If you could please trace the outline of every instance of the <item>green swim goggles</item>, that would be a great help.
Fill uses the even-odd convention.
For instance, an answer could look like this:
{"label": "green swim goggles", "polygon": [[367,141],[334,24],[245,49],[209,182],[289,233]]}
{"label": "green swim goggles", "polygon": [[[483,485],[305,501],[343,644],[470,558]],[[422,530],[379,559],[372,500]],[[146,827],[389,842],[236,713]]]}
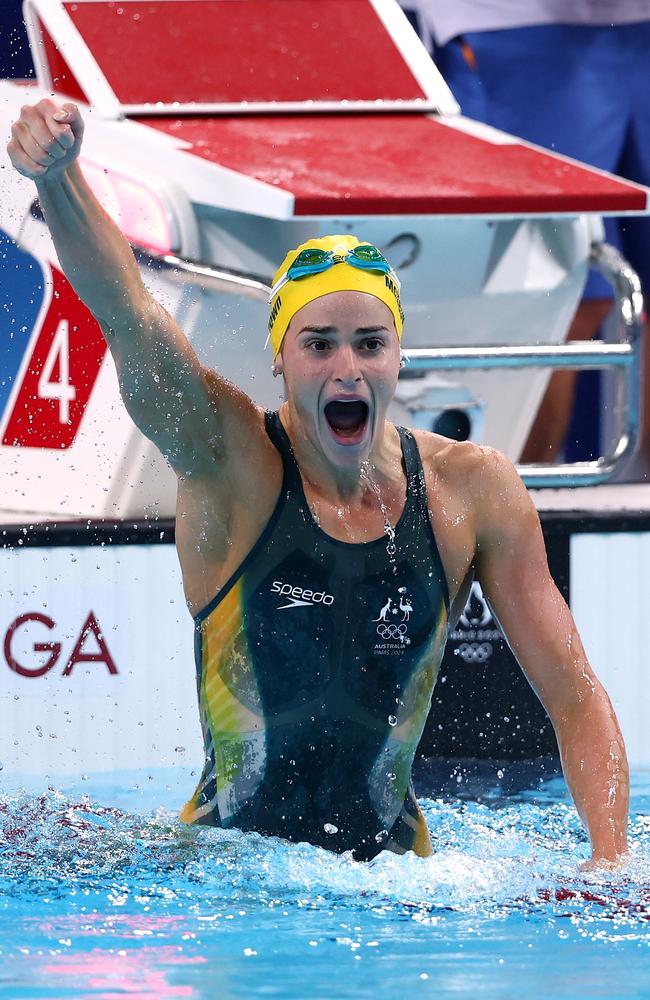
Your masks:
{"label": "green swim goggles", "polygon": [[273,300],[279,291],[287,282],[323,272],[340,263],[345,263],[362,270],[366,270],[384,274],[390,274],[399,288],[399,281],[390,264],[375,246],[368,244],[361,244],[351,249],[341,248],[342,252],[312,248],[303,249],[297,256],[286,272],[280,278],[271,289],[270,300]]}

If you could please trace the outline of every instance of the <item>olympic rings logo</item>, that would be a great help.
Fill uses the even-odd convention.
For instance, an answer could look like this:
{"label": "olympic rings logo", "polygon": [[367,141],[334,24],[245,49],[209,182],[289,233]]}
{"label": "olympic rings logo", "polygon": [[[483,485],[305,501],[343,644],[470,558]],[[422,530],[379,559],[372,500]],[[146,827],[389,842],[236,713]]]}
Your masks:
{"label": "olympic rings logo", "polygon": [[400,639],[406,635],[407,627],[403,622],[398,625],[392,624],[382,624],[378,625],[377,630],[378,635],[383,639]]}
{"label": "olympic rings logo", "polygon": [[458,646],[456,651],[466,663],[486,663],[491,657],[493,652],[493,648],[492,644],[488,642],[482,643],[463,643]]}

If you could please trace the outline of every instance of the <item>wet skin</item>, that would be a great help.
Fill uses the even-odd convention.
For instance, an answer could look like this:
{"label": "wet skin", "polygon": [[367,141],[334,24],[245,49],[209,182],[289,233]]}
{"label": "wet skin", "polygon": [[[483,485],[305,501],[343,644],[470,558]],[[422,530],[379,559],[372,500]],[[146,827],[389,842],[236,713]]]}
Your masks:
{"label": "wet skin", "polygon": [[[238,567],[267,524],[282,485],[281,458],[265,433],[263,411],[240,389],[200,363],[182,330],[146,289],[128,243],[94,198],[76,163],[84,128],[78,107],[45,99],[23,108],[7,149],[14,168],[33,180],[64,272],[102,327],[116,365],[123,401],[134,421],[167,458],[178,477],[177,544],[188,607],[194,614],[203,608]],[[416,431],[427,484],[429,510],[456,614],[462,608],[468,582],[475,573],[528,679],[543,702],[555,727],[566,777],[578,809],[590,833],[593,859],[615,859],[625,852],[629,781],[622,737],[608,697],[589,667],[571,615],[550,577],[538,518],[533,504],[510,462],[494,450]],[[287,399],[280,412],[299,462],[308,499],[325,532],[345,541],[361,542],[382,536],[386,517],[394,526],[405,503],[405,485],[397,431],[385,418],[399,370],[399,348],[390,312],[384,304],[363,293],[341,292],[316,299],[293,317],[278,362],[284,373]],[[342,421],[341,397],[354,397],[365,421]]]}

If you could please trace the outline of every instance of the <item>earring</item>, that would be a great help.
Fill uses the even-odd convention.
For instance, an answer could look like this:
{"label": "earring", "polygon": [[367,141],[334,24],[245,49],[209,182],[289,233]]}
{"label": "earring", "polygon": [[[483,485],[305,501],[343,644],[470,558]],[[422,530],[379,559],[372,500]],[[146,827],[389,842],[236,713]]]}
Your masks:
{"label": "earring", "polygon": [[272,367],[272,374],[274,378],[275,378],[282,374],[280,367],[274,364]]}
{"label": "earring", "polygon": [[404,368],[407,363],[407,358],[403,351],[400,348],[400,366],[399,364],[400,369]]}

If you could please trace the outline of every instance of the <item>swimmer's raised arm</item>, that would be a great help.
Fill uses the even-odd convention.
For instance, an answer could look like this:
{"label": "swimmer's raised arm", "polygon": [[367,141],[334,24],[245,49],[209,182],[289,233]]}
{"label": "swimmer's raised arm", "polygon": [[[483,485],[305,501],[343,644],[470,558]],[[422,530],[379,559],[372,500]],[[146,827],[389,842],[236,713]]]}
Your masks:
{"label": "swimmer's raised arm", "polygon": [[43,99],[33,106],[24,106],[19,120],[14,123],[7,150],[15,169],[36,182],[40,202],[63,270],[75,290],[99,322],[116,364],[123,400],[134,422],[162,451],[176,470],[185,473],[215,467],[225,441],[232,441],[253,419],[254,404],[241,390],[201,365],[182,330],[146,289],[132,251],[126,239],[96,199],[82,175],[77,159],[83,138],[84,125],[78,107]]}
{"label": "swimmer's raised arm", "polygon": [[556,733],[565,777],[578,811],[591,839],[592,862],[613,862],[626,852],[629,793],[629,774],[623,738],[609,698],[590,668],[572,616],[550,575],[538,515],[524,485],[509,462],[496,452],[485,450],[479,485],[476,571],[483,590],[529,682],[545,706]]}

